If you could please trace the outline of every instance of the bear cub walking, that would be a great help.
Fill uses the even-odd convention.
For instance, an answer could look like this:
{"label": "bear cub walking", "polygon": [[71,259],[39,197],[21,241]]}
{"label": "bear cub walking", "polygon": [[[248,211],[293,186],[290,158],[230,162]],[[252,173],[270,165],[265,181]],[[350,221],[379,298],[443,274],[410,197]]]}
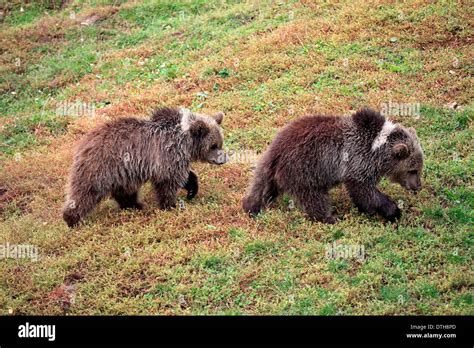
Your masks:
{"label": "bear cub walking", "polygon": [[122,209],[130,208],[141,209],[142,205],[138,200],[138,190],[143,183],[151,179],[160,209],[169,209],[176,205],[177,193],[180,188],[185,188],[188,192],[187,198],[193,198],[198,189],[198,178],[190,169],[191,162],[200,161],[221,165],[227,161],[227,157],[222,149],[223,143],[223,134],[220,126],[223,119],[223,113],[218,113],[212,117],[191,112],[187,109],[162,108],[155,111],[150,119],[124,118],[103,125],[87,134],[75,153],[67,187],[67,196],[63,211],[63,217],[68,226],[73,227],[84,217],[105,197],[110,194],[118,203]]}
{"label": "bear cub walking", "polygon": [[307,214],[310,219],[332,224],[337,222],[331,213],[328,191],[337,184],[344,183],[352,200],[361,212],[371,215],[377,213],[389,221],[394,221],[400,217],[400,210],[392,199],[378,190],[377,185],[383,176],[409,190],[416,191],[421,189],[421,177],[423,165],[423,153],[414,129],[390,122],[380,114],[370,109],[362,109],[350,117],[314,116],[304,117],[292,122],[280,131],[260,160],[257,166],[254,180],[243,202],[243,209],[252,215],[257,214],[265,206],[272,202],[281,193],[285,192],[294,197]]}

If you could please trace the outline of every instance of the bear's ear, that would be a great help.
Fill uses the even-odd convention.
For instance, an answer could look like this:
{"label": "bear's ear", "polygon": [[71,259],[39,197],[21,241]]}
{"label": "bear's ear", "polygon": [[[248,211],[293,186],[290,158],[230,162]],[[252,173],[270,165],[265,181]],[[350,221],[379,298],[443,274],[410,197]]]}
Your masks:
{"label": "bear's ear", "polygon": [[219,125],[221,124],[223,120],[224,114],[223,112],[220,112],[216,113],[216,114],[212,116]]}
{"label": "bear's ear", "polygon": [[197,137],[202,137],[206,136],[209,132],[209,128],[207,124],[204,121],[200,120],[196,120],[191,123],[189,130],[192,136]]}
{"label": "bear's ear", "polygon": [[408,157],[409,155],[409,149],[407,145],[403,143],[398,143],[394,145],[392,149],[392,152],[395,158],[402,160]]}

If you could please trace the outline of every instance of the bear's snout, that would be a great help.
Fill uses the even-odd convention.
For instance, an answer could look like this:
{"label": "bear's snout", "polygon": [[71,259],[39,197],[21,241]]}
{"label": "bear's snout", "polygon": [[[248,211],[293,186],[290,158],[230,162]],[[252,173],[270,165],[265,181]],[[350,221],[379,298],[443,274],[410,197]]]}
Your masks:
{"label": "bear's snout", "polygon": [[223,150],[218,150],[216,156],[212,158],[211,159],[211,163],[215,164],[220,165],[227,163],[229,159],[229,157],[225,151]]}

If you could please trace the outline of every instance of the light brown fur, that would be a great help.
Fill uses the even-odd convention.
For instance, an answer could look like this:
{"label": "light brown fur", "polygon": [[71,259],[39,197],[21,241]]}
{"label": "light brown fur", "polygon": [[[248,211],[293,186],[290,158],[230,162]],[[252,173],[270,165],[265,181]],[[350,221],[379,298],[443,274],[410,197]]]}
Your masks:
{"label": "light brown fur", "polygon": [[87,134],[76,150],[67,186],[67,196],[63,211],[63,218],[70,227],[74,226],[85,216],[105,197],[110,194],[119,204],[121,208],[141,208],[142,204],[138,200],[138,191],[141,185],[148,180],[152,181],[160,208],[167,209],[175,206],[177,191],[182,187],[194,189],[193,196],[197,188],[197,177],[189,170],[192,161],[203,161],[222,165],[227,159],[222,149],[223,139],[220,124],[224,115],[220,112],[213,117],[191,113],[187,108],[181,110],[162,108],[154,112],[151,119],[124,118],[103,125]]}

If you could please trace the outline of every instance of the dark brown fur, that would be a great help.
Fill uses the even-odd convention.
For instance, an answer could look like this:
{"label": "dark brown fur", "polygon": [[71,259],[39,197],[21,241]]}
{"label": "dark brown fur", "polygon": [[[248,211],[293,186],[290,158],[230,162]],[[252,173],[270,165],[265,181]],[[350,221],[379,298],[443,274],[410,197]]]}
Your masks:
{"label": "dark brown fur", "polygon": [[262,208],[270,203],[281,193],[285,192],[296,198],[299,204],[311,219],[328,223],[336,223],[332,215],[328,191],[334,186],[344,183],[353,201],[361,211],[370,214],[378,213],[390,221],[400,218],[400,210],[390,198],[378,190],[376,186],[382,177],[386,176],[410,190],[419,190],[421,186],[420,178],[423,162],[423,155],[414,131],[396,124],[379,147],[373,148],[375,142],[384,127],[385,117],[374,111],[365,108],[351,117],[319,116],[303,117],[289,124],[278,134],[260,160],[255,173],[255,178],[243,203],[243,209],[252,215],[258,214]]}

